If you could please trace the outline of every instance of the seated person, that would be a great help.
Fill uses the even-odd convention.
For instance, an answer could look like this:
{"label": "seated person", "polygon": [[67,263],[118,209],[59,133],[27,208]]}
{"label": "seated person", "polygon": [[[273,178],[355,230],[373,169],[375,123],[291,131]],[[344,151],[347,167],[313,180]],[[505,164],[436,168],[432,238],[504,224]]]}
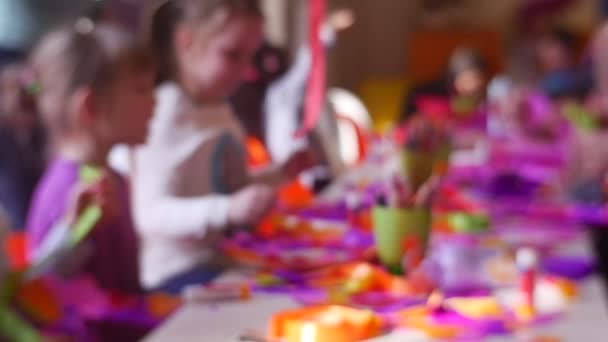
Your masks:
{"label": "seated person", "polygon": [[539,88],[547,95],[557,100],[582,100],[592,86],[592,82],[590,73],[588,69],[576,65],[575,56],[576,41],[575,37],[565,30],[559,29],[555,29],[550,32],[542,35],[536,40],[536,53],[538,61],[538,65],[541,76],[539,83]]}
{"label": "seated person", "polygon": [[44,133],[31,96],[25,86],[24,69],[21,65],[12,65],[4,68],[0,75],[0,145],[4,148],[0,149],[0,204],[6,209],[10,225],[13,229],[20,229],[24,228],[26,214],[33,191],[41,176],[45,162],[45,140]]}
{"label": "seated person", "polygon": [[407,121],[414,115],[420,111],[419,104],[419,99],[428,96],[432,97],[461,98],[468,98],[477,102],[485,97],[485,91],[488,78],[488,72],[486,63],[483,58],[477,51],[467,48],[460,48],[455,51],[450,58],[446,72],[441,78],[435,81],[417,86],[409,93],[405,102],[401,118],[401,121]]}

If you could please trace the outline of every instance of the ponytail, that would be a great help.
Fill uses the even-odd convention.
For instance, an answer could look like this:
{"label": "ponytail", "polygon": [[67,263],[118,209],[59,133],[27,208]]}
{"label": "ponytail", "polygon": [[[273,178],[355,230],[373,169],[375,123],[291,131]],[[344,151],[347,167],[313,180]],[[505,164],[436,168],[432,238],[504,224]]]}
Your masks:
{"label": "ponytail", "polygon": [[182,10],[175,0],[161,0],[154,5],[148,13],[145,23],[146,27],[144,28],[145,38],[158,63],[157,80],[157,84],[169,79],[174,75],[176,62],[174,53],[173,38],[177,24],[182,18]]}

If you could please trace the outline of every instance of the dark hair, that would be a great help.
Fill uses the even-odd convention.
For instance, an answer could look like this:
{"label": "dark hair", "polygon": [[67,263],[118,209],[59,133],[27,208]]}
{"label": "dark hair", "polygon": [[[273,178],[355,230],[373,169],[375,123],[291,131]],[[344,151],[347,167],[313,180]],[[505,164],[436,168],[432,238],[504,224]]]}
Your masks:
{"label": "dark hair", "polygon": [[452,52],[449,60],[448,71],[449,74],[454,75],[470,69],[477,69],[485,72],[487,68],[487,64],[484,58],[479,51],[473,48],[465,47],[460,47]]}
{"label": "dark hair", "polygon": [[286,73],[288,69],[287,55],[283,49],[274,46],[267,42],[259,48],[253,58],[253,67],[257,75],[256,83],[268,85]]}
{"label": "dark hair", "polygon": [[[240,14],[256,16],[262,18],[263,14],[258,0],[161,0],[148,10],[145,31],[146,38],[158,61],[158,81],[161,82],[175,77],[176,70],[173,41],[176,25],[181,22],[189,22],[195,25],[207,24],[213,26],[211,29],[215,29],[227,21],[231,16]],[[217,22],[212,20],[219,13],[223,14]]]}
{"label": "dark hair", "polygon": [[449,84],[452,84],[460,74],[468,70],[478,70],[484,73],[488,72],[488,66],[486,61],[479,51],[473,48],[465,47],[460,47],[453,51],[448,62],[447,73],[447,77]]}
{"label": "dark hair", "polygon": [[568,50],[574,50],[576,47],[577,40],[576,36],[566,29],[559,27],[554,27],[549,33],[549,37],[556,41]]}
{"label": "dark hair", "polygon": [[[52,91],[54,101],[58,103],[64,103],[65,97],[81,87],[89,87],[97,91],[105,91],[126,67],[143,70],[153,70],[153,62],[147,48],[143,45],[138,43],[132,35],[120,28],[106,23],[94,23],[91,19],[82,17],[73,23],[50,32],[37,44],[30,57],[30,63],[43,92]],[[56,133],[69,127],[69,123],[65,115],[65,111],[48,111],[40,107],[40,112],[47,127],[51,133]],[[43,80],[51,80],[53,89],[46,89]]]}

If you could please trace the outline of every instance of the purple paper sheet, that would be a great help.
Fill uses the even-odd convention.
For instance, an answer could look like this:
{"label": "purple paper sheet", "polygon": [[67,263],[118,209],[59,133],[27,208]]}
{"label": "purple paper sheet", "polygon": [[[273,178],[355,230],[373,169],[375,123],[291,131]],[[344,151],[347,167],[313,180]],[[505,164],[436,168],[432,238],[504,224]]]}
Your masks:
{"label": "purple paper sheet", "polygon": [[505,324],[505,321],[501,319],[484,319],[476,320],[468,318],[456,312],[449,310],[442,310],[437,312],[433,313],[432,318],[433,322],[444,325],[456,326],[462,329],[462,333],[458,340],[474,338],[481,338],[490,335],[494,335],[507,333],[509,331]]}
{"label": "purple paper sheet", "polygon": [[542,270],[547,273],[577,281],[583,280],[591,275],[595,272],[595,263],[587,258],[583,257],[569,256],[547,256],[542,261]]}

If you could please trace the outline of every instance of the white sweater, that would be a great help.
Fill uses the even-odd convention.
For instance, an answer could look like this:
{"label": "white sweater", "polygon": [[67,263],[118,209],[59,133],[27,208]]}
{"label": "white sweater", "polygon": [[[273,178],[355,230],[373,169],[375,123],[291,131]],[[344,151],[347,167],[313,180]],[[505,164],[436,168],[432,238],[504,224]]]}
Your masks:
{"label": "white sweater", "polygon": [[214,257],[222,231],[227,225],[230,201],[227,195],[244,184],[247,170],[243,147],[244,132],[226,103],[196,107],[190,103],[177,85],[167,82],[157,89],[157,105],[146,144],[136,150],[131,172],[133,185],[134,214],[136,224],[142,239],[142,283],[147,288],[157,287],[170,278],[194,267],[211,261]]}

